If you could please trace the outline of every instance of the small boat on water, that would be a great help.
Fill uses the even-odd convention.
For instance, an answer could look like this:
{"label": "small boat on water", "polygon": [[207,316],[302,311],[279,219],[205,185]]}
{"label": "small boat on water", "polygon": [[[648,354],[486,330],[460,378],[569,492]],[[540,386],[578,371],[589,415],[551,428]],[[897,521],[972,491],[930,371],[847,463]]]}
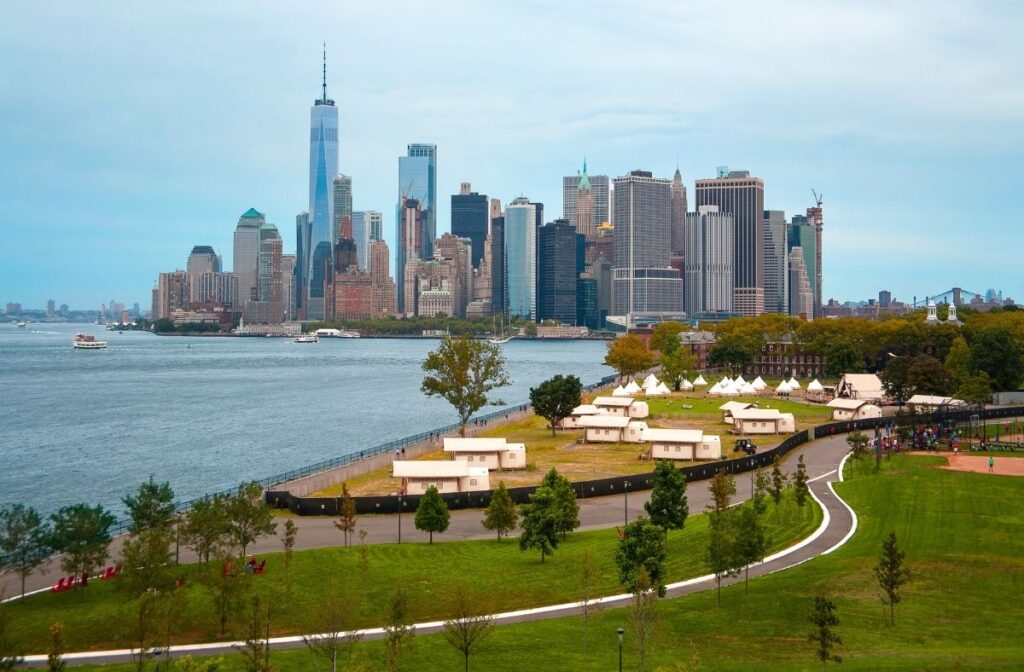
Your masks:
{"label": "small boat on water", "polygon": [[26,328],[27,324],[23,321],[20,321],[16,323],[16,327],[19,328]]}
{"label": "small boat on water", "polygon": [[503,319],[499,322],[500,326],[498,330],[494,330],[492,325],[492,336],[487,339],[490,344],[505,344],[511,341],[516,336],[512,335],[506,336],[504,332],[504,325]]}
{"label": "small boat on water", "polygon": [[107,342],[98,340],[93,336],[88,334],[81,333],[74,335],[73,344],[74,349],[103,349],[107,347]]}
{"label": "small boat on water", "polygon": [[323,338],[359,338],[360,336],[359,332],[327,328],[316,329],[314,333],[315,336]]}
{"label": "small boat on water", "polygon": [[295,337],[293,340],[294,343],[300,343],[304,344],[313,343],[317,343],[319,339],[316,334],[306,334]]}

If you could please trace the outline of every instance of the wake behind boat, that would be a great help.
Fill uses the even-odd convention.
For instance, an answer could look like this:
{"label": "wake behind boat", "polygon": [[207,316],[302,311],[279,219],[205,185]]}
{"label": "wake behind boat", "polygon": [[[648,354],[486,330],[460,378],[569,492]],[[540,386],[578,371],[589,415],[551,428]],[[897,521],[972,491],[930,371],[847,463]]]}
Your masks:
{"label": "wake behind boat", "polygon": [[74,336],[73,343],[73,347],[76,349],[103,349],[107,347],[107,342],[98,340],[93,336],[89,334],[79,333]]}

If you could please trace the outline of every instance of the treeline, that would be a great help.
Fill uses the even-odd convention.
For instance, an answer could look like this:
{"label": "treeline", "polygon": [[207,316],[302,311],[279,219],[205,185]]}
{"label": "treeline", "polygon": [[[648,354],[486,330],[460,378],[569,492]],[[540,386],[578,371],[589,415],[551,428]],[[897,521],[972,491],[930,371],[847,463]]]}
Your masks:
{"label": "treeline", "polygon": [[161,318],[156,320],[152,323],[154,331],[159,334],[186,333],[215,333],[221,331],[221,324],[188,322],[190,323],[175,324],[168,318]]}
{"label": "treeline", "polygon": [[[358,331],[365,335],[419,335],[424,331],[446,332],[452,335],[463,335],[480,336],[490,334],[496,330],[496,324],[490,317],[468,318],[432,317],[397,317],[391,316],[386,318],[362,320],[327,320],[303,324],[304,331],[311,332],[321,328],[329,328]],[[529,329],[531,324],[535,333],[536,325],[520,317],[510,321],[506,320],[504,327],[506,333],[515,333],[520,326]]]}

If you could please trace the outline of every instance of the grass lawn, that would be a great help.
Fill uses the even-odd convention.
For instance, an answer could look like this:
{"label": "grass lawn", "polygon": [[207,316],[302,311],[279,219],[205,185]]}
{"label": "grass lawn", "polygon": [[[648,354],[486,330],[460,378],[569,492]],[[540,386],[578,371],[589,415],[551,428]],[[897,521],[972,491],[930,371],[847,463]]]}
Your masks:
{"label": "grass lawn", "polygon": [[659,397],[646,399],[652,415],[681,416],[712,416],[720,422],[722,414],[718,407],[731,400],[758,404],[760,408],[773,408],[785,413],[793,413],[798,421],[813,421],[817,423],[831,416],[831,409],[822,405],[810,404],[795,400],[770,397],[744,396],[731,398],[714,396],[709,396],[703,393],[678,393],[671,396]]}
{"label": "grass lawn", "polygon": [[[713,590],[660,603],[661,634],[648,657],[648,670],[685,671],[696,655],[700,671],[821,670],[807,636],[810,627],[806,619],[814,595],[827,593],[836,603],[843,645],[836,650],[844,659],[838,670],[1024,670],[1024,516],[1024,479],[934,469],[943,457],[901,455],[884,464],[880,475],[867,468],[836,488],[859,513],[859,530],[842,549],[784,572],[752,580],[748,595],[740,585],[723,590],[723,607],[716,607]],[[471,669],[498,672],[539,669],[549,672],[611,670],[617,659],[615,628],[626,627],[625,669],[638,669],[625,609],[607,610],[590,621],[590,656],[583,656],[581,620],[569,618],[499,627],[471,661]],[[895,530],[914,576],[906,587],[894,627],[885,625],[873,569],[885,536]],[[438,635],[417,637],[405,664],[408,670],[460,670],[460,658]],[[274,652],[274,663],[281,672],[311,670],[313,663],[305,650]],[[381,669],[382,644],[363,644],[362,651]],[[227,659],[227,670],[242,670],[238,656]]]}
{"label": "grass lawn", "polygon": [[[572,533],[543,564],[536,552],[520,552],[516,539],[455,542],[433,545],[423,543],[366,545],[366,572],[360,568],[358,547],[296,551],[291,567],[292,597],[279,607],[274,634],[294,634],[318,627],[307,617],[333,579],[354,612],[352,627],[381,625],[381,607],[395,586],[402,585],[411,593],[411,617],[418,622],[445,617],[448,606],[446,600],[452,585],[460,581],[486,597],[491,609],[501,611],[577,600],[575,573],[584,551],[588,549],[600,576],[598,589],[601,594],[621,593],[614,562],[618,539],[615,529]],[[24,604],[10,604],[11,638],[30,651],[43,653],[50,623],[63,620],[69,649],[103,649],[126,645],[120,624],[128,621],[133,602],[110,582],[94,581],[83,594],[43,594],[28,598]],[[691,515],[684,530],[669,534],[669,578],[674,581],[707,573],[703,555],[709,533],[706,515]],[[187,580],[186,604],[179,618],[182,627],[176,641],[212,641],[220,639],[210,596],[199,586],[196,566],[181,568]],[[800,508],[789,498],[780,508],[770,507],[766,518],[775,550],[787,546],[811,533],[821,521],[821,511],[813,505]],[[260,591],[284,583],[281,555],[268,555],[267,573],[250,579]],[[236,623],[236,636],[242,632]]]}

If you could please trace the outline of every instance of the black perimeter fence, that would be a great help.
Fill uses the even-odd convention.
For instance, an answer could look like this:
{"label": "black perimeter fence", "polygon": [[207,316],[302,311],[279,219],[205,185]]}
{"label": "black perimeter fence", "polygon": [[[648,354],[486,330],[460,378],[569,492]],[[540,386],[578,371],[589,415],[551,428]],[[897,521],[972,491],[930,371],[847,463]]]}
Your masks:
{"label": "black perimeter fence", "polygon": [[[829,423],[796,433],[786,438],[778,446],[753,455],[696,464],[679,468],[689,482],[709,479],[721,468],[733,474],[744,473],[772,464],[776,456],[781,457],[810,440],[856,431],[889,428],[894,430],[931,424],[944,425],[955,422],[1013,417],[1024,415],[1024,406],[950,411],[945,409],[930,413],[909,414]],[[341,497],[298,497],[286,491],[268,489],[265,495],[267,501],[272,507],[285,508],[294,513],[305,516],[325,515],[334,516],[340,515]],[[578,499],[614,495],[627,491],[648,490],[652,488],[654,473],[649,473],[577,482],[573,484]],[[421,495],[354,496],[357,514],[391,514],[415,511]],[[441,493],[450,509],[482,508],[489,504],[493,491],[463,493]],[[514,503],[527,503],[537,486],[528,486],[507,489]]]}

